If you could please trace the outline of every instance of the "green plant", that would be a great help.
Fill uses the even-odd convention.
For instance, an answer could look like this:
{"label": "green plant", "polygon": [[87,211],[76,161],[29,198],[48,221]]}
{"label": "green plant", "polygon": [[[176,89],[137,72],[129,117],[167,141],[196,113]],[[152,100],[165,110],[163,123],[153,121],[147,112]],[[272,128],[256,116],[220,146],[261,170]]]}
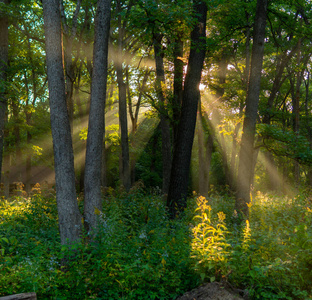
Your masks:
{"label": "green plant", "polygon": [[208,200],[204,197],[201,196],[197,198],[197,207],[195,211],[199,213],[193,218],[197,221],[193,229],[192,252],[192,256],[195,260],[195,269],[199,271],[200,275],[203,281],[207,276],[211,281],[220,280],[222,275],[225,276],[228,270],[227,265],[230,252],[229,251],[230,245],[226,240],[225,236],[227,229],[224,222],[225,218],[225,214],[219,211],[217,223],[213,224],[211,217],[211,206],[208,205]]}

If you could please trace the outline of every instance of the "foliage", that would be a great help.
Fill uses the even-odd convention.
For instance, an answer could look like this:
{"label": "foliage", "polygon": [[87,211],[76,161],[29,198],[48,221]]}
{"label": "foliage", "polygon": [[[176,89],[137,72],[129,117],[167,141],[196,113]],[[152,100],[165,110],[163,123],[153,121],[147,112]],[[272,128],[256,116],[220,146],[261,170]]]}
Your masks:
{"label": "foliage", "polygon": [[[111,191],[107,194],[102,211],[99,218],[99,229],[95,243],[81,243],[74,246],[74,251],[64,246],[60,246],[56,223],[55,199],[44,197],[38,194],[29,199],[19,199],[12,201],[2,201],[0,244],[5,251],[4,255],[0,254],[0,295],[12,294],[18,292],[36,291],[40,299],[54,298],[60,299],[171,299],[197,284],[198,278],[190,268],[191,262],[189,256],[190,250],[189,246],[190,239],[188,227],[181,221],[168,222],[165,207],[160,196],[146,195],[139,186],[132,191],[122,199],[115,197]],[[67,262],[66,267],[61,266],[65,258]],[[88,241],[87,234],[83,240]],[[35,222],[29,222],[30,218]],[[116,190],[114,194],[119,195]]]}
{"label": "foliage", "polygon": [[239,243],[233,243],[233,250],[231,263],[233,270],[229,279],[236,283],[243,282],[243,287],[248,287],[249,292],[252,299],[306,299],[310,291],[310,287],[308,283],[311,279],[310,262],[309,256],[312,250],[310,241],[312,232],[308,228],[312,221],[310,210],[311,203],[305,198],[307,194],[291,199],[274,196],[263,195],[259,193],[254,199],[250,209],[250,219],[243,228],[242,233],[236,233],[236,237],[240,236]]}
{"label": "foliage", "polygon": [[210,276],[210,281],[220,280],[222,275],[226,275],[229,254],[228,249],[230,245],[226,241],[225,235],[227,229],[224,224],[225,216],[223,212],[218,212],[218,220],[213,223],[211,212],[211,207],[205,197],[201,196],[197,198],[197,207],[194,211],[199,213],[194,217],[195,225],[193,229],[192,250],[192,256],[195,260],[195,269],[199,271],[200,275],[203,281],[208,276]]}
{"label": "foliage", "polygon": [[162,142],[161,137],[160,129],[161,128],[157,127],[154,132],[152,136],[142,152],[136,164],[136,180],[143,180],[146,187],[154,189],[162,186],[162,163],[161,142]]}
{"label": "foliage", "polygon": [[271,151],[278,156],[282,156],[289,157],[303,164],[312,165],[312,151],[310,147],[310,142],[305,136],[297,134],[290,130],[284,130],[275,125],[259,124],[258,127],[259,134],[263,137],[263,141],[266,148]]}
{"label": "foliage", "polygon": [[233,199],[226,195],[213,194],[207,199],[203,197],[190,198],[185,213],[177,220],[169,221],[162,198],[156,194],[147,194],[140,182],[127,194],[122,190],[108,189],[105,194],[103,208],[99,215],[99,225],[96,240],[89,244],[89,236],[84,234],[81,242],[71,247],[61,246],[58,234],[55,196],[51,192],[36,188],[32,197],[26,198],[15,196],[8,200],[0,199],[0,295],[35,291],[39,299],[172,299],[204,281],[220,280],[227,281],[235,287],[248,290],[250,299],[307,299],[311,293],[312,215],[312,197],[310,191],[304,191],[295,198],[284,198],[271,195],[258,194],[254,197],[250,212],[250,220],[244,223],[238,222]]}

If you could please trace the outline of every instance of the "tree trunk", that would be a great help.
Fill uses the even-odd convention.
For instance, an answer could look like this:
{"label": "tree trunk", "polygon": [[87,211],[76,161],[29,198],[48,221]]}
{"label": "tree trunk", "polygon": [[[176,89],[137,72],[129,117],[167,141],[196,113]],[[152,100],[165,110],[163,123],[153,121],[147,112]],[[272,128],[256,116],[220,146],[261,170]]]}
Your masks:
{"label": "tree trunk", "polygon": [[101,186],[102,156],[103,140],[105,129],[105,121],[104,121],[106,97],[107,74],[108,62],[108,43],[110,23],[110,16],[111,0],[98,0],[97,5],[97,10],[95,22],[95,37],[93,59],[93,64],[91,94],[90,109],[88,130],[86,156],[85,173],[85,183],[84,188],[85,198],[84,213],[87,229],[95,229],[98,219],[98,213],[102,208]]}
{"label": "tree trunk", "polygon": [[248,216],[248,204],[250,201],[250,186],[254,175],[253,172],[253,159],[254,147],[255,131],[258,109],[260,90],[260,86],[264,47],[265,30],[267,13],[267,0],[258,0],[257,5],[254,29],[254,33],[251,62],[251,67],[246,102],[246,108],[243,126],[243,132],[239,160],[238,176],[236,200],[236,208],[238,212],[242,213],[246,216]]}
{"label": "tree trunk", "polygon": [[65,89],[64,71],[62,57],[61,24],[59,0],[43,0],[43,9],[46,51],[46,59],[49,91],[50,107],[50,113],[53,143],[55,171],[56,193],[58,211],[60,235],[62,244],[72,243],[79,239],[81,230],[81,218],[76,197],[75,184],[74,161],[70,125],[67,111]]}
{"label": "tree trunk", "polygon": [[[305,116],[307,121],[306,126],[310,148],[312,148],[312,136],[311,119],[311,115],[309,110],[310,92],[309,93],[310,85],[310,76],[311,76],[309,71],[307,71],[306,79],[304,80],[305,88]],[[312,170],[311,166],[308,167],[307,179],[307,183],[311,188],[312,184]]]}
{"label": "tree trunk", "polygon": [[[144,72],[143,80],[142,78],[142,84],[138,86],[139,92],[137,103],[133,105],[130,93],[129,70],[127,67],[126,72],[127,96],[128,96],[128,105],[129,113],[132,125],[131,133],[132,137],[132,140],[131,145],[133,150],[134,148],[134,139],[133,139],[138,127],[138,123],[139,113],[140,107],[144,93],[146,89],[146,84],[150,73],[149,69]],[[130,157],[131,163],[130,163],[131,185],[133,185],[135,181],[135,174],[136,158],[135,151],[132,151],[132,155]],[[135,107],[134,113],[133,110],[132,106],[136,106]]]}
{"label": "tree trunk", "polygon": [[[238,152],[238,134],[242,124],[240,122],[235,125],[235,127],[232,142],[232,149],[230,167],[232,175],[231,189],[234,191],[236,190],[237,180],[237,157],[236,159]],[[250,15],[246,10],[245,14],[247,22],[246,34],[245,51],[245,64],[246,66],[244,71],[244,75],[242,81],[244,85],[244,86],[247,93],[248,87],[248,82],[250,70],[250,46],[251,32],[249,23],[249,19]],[[244,107],[244,102],[241,98],[239,106],[239,119],[242,116]]]}
{"label": "tree trunk", "polygon": [[20,127],[19,104],[18,100],[14,99],[12,99],[11,103],[14,121],[13,132],[14,132],[15,144],[14,143],[15,151],[15,165],[18,167],[17,180],[18,181],[22,182],[22,155],[21,146]]}
{"label": "tree trunk", "polygon": [[122,65],[123,59],[123,48],[124,30],[124,26],[122,26],[121,18],[120,14],[122,10],[120,0],[117,0],[117,9],[119,13],[118,20],[118,38],[117,61],[116,59],[115,64],[117,75],[117,79],[119,95],[119,121],[121,136],[121,160],[120,164],[121,168],[121,175],[120,173],[122,183],[126,190],[129,191],[131,184],[130,163],[129,146],[128,133],[127,110],[127,91],[123,76],[123,69]]}
{"label": "tree trunk", "polygon": [[162,160],[163,164],[162,181],[163,179],[162,187],[162,191],[164,195],[168,194],[170,176],[171,168],[171,151],[170,130],[170,126],[169,121],[167,115],[168,113],[165,106],[165,97],[163,91],[164,86],[165,82],[165,76],[162,52],[161,46],[162,36],[159,34],[154,34],[153,42],[154,46],[154,50],[156,69],[156,91],[159,102],[160,112],[160,124],[162,136]]}
{"label": "tree trunk", "polygon": [[207,139],[205,137],[203,125],[203,120],[202,122],[203,117],[200,109],[199,108],[198,123],[197,127],[198,129],[198,145],[199,167],[199,189],[198,191],[200,195],[207,197],[209,189],[209,175],[212,155],[213,149],[213,138],[211,133],[209,131]]}
{"label": "tree trunk", "polygon": [[[27,154],[26,157],[26,178],[24,183],[25,185],[25,190],[28,194],[31,190],[30,182],[31,180],[31,155],[30,146],[32,138],[32,136],[30,131],[31,125],[32,111],[30,108],[30,92],[28,84],[28,79],[26,73],[25,76],[25,86],[27,94],[25,109],[25,115],[27,127],[27,131],[26,133],[27,137],[26,141],[28,148]],[[37,95],[36,73],[32,55],[31,46],[31,42],[29,38],[28,38],[27,42],[28,46],[28,57],[31,63],[32,68],[31,68],[32,90],[32,94],[33,98],[32,102],[32,106],[34,106],[36,101]]]}
{"label": "tree trunk", "polygon": [[[301,71],[299,68],[296,74],[296,87],[295,94],[293,98],[293,129],[297,136],[298,134],[299,136],[299,129],[300,109],[300,96],[301,76]],[[296,186],[298,187],[300,183],[300,166],[298,160],[294,161],[294,177]],[[299,43],[297,55],[297,66],[300,66],[301,60],[301,40],[300,38]]]}
{"label": "tree trunk", "polygon": [[173,147],[175,148],[177,137],[178,126],[180,117],[182,101],[183,93],[183,68],[184,64],[182,59],[183,57],[183,42],[180,36],[179,36],[175,39],[174,50],[174,91],[172,107],[173,111]]}
{"label": "tree trunk", "polygon": [[[8,55],[8,18],[4,12],[0,11],[0,33],[1,31],[0,38],[0,181],[1,183],[2,167],[3,154],[4,138],[4,130],[6,122],[7,101],[6,88],[7,73]],[[6,4],[9,2],[6,0],[0,0],[0,4]]]}
{"label": "tree trunk", "polygon": [[32,293],[26,293],[10,295],[8,296],[0,297],[0,300],[37,300],[37,296],[35,292],[30,292]]}
{"label": "tree trunk", "polygon": [[205,2],[196,0],[194,3],[194,11],[197,18],[197,21],[191,35],[191,46],[187,72],[184,85],[183,98],[180,120],[177,135],[177,142],[173,157],[169,190],[167,201],[167,205],[169,209],[170,217],[173,218],[177,215],[178,211],[186,207],[186,202],[188,187],[189,176],[191,155],[195,129],[198,103],[200,98],[199,83],[200,85],[201,75],[206,49],[205,34],[207,11],[207,7]]}

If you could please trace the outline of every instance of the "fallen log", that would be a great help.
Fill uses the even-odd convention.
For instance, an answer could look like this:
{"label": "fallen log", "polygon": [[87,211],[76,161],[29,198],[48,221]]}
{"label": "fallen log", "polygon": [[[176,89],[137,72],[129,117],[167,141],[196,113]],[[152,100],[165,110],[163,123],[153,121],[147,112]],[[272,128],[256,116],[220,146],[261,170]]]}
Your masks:
{"label": "fallen log", "polygon": [[0,296],[0,300],[37,300],[37,298],[36,293],[32,292],[33,293],[25,293],[12,295],[1,297]]}

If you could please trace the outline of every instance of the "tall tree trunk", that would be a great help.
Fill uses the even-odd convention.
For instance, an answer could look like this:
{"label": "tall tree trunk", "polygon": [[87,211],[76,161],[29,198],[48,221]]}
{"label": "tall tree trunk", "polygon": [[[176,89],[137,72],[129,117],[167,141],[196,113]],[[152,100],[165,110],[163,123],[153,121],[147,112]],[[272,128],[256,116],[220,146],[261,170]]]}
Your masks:
{"label": "tall tree trunk", "polygon": [[[28,149],[26,157],[26,170],[25,189],[28,194],[31,190],[30,182],[31,180],[31,157],[30,146],[32,138],[31,132],[30,131],[31,123],[32,111],[30,108],[30,92],[28,82],[27,74],[25,74],[25,86],[27,94],[25,109],[25,115],[27,128],[26,139],[26,144],[27,142]],[[28,57],[31,63],[31,68],[32,90],[32,95],[33,97],[32,106],[34,106],[36,101],[37,95],[36,73],[31,50],[31,42],[29,38],[28,38],[27,42],[28,50]]]}
{"label": "tall tree trunk", "polygon": [[58,211],[60,235],[62,244],[72,243],[79,239],[81,230],[81,218],[76,197],[73,150],[72,143],[70,126],[66,103],[65,86],[64,73],[62,57],[61,24],[59,0],[43,0],[43,9],[46,51],[46,59],[49,91],[51,124],[53,141],[55,171],[56,193]]}
{"label": "tall tree trunk", "polygon": [[[129,113],[132,125],[131,133],[132,137],[132,140],[131,145],[133,150],[134,145],[134,141],[133,139],[136,132],[137,131],[139,114],[140,107],[142,100],[143,94],[146,88],[146,85],[150,72],[149,70],[146,70],[143,77],[142,84],[138,86],[139,92],[137,103],[133,105],[130,93],[129,71],[128,67],[126,70],[127,98],[128,98],[128,105]],[[135,151],[132,151],[132,155],[130,157],[131,161],[130,165],[131,181],[131,185],[133,185],[135,181],[135,174],[136,156],[134,152]],[[136,106],[135,107],[134,113],[133,110],[132,106]]]}
{"label": "tall tree trunk", "polygon": [[177,137],[178,127],[180,116],[182,102],[183,92],[183,68],[184,64],[182,58],[183,60],[183,42],[180,36],[178,35],[179,36],[175,39],[174,50],[174,91],[172,107],[173,111],[173,148],[175,148]]}
{"label": "tall tree trunk", "polygon": [[[232,178],[233,182],[231,182],[233,191],[237,190],[236,189],[237,181],[237,159],[236,159],[238,152],[238,134],[241,127],[241,122],[239,121],[235,126],[232,143],[232,149],[230,167],[232,174]],[[246,91],[247,93],[248,87],[248,82],[250,70],[250,48],[251,32],[249,22],[250,24],[249,19],[250,15],[246,10],[245,13],[247,24],[246,32],[245,53],[245,64],[246,66],[244,71],[243,78],[242,80]],[[244,103],[243,99],[241,97],[239,107],[239,119],[243,115]]]}
{"label": "tall tree trunk", "polygon": [[[0,38],[0,181],[1,183],[2,165],[3,156],[4,136],[4,130],[6,122],[7,101],[6,88],[7,73],[8,55],[8,19],[4,11],[0,11],[0,33],[1,31]],[[6,0],[0,0],[0,4],[6,4],[9,2]]]}
{"label": "tall tree trunk", "polygon": [[199,189],[198,191],[200,195],[207,197],[209,190],[209,175],[213,150],[213,137],[210,131],[207,136],[209,137],[205,138],[203,122],[204,117],[200,108],[199,110],[198,121],[197,129],[198,127],[198,145],[199,167]]}
{"label": "tall tree trunk", "polygon": [[119,95],[119,121],[121,136],[121,164],[120,162],[121,170],[121,179],[122,183],[127,191],[129,191],[131,184],[130,164],[129,147],[128,133],[127,110],[127,91],[123,76],[123,72],[122,61],[123,63],[124,27],[121,21],[121,16],[120,14],[122,11],[120,0],[117,0],[117,11],[119,12],[118,21],[118,40],[117,59],[115,63],[117,74],[117,79]]}
{"label": "tall tree trunk", "polygon": [[260,90],[260,86],[264,47],[265,30],[267,13],[267,0],[258,0],[257,3],[254,31],[253,45],[252,50],[251,67],[246,102],[246,108],[243,126],[243,132],[240,152],[239,157],[238,180],[235,208],[241,213],[248,217],[248,204],[250,201],[250,189],[253,176],[253,162],[255,131],[258,109]]}
{"label": "tall tree trunk", "polygon": [[[11,157],[9,153],[5,155],[3,161],[3,172],[4,194],[7,199],[9,197],[10,189],[10,181],[9,176],[10,178],[10,173]],[[4,131],[4,140],[8,137],[9,135],[9,131],[10,130],[6,129]],[[4,145],[4,149],[8,148],[8,142],[6,141],[4,141]],[[5,123],[7,123],[8,119],[8,115],[6,112],[5,119]]]}
{"label": "tall tree trunk", "polygon": [[[305,116],[307,121],[306,126],[307,131],[308,135],[308,139],[310,144],[310,148],[312,148],[312,136],[311,119],[311,115],[309,109],[310,94],[309,90],[310,86],[310,76],[311,76],[309,71],[307,71],[306,80],[304,80],[305,86]],[[309,165],[307,177],[307,182],[310,187],[312,186],[312,169]]]}
{"label": "tall tree trunk", "polygon": [[163,179],[162,190],[163,194],[168,194],[170,176],[171,168],[171,151],[170,130],[170,126],[165,105],[165,97],[163,91],[164,86],[165,82],[165,76],[163,60],[163,55],[161,47],[162,36],[159,34],[154,34],[153,42],[154,46],[154,50],[156,69],[156,91],[159,102],[160,112],[160,124],[162,136],[162,158],[163,164],[162,181]]}
{"label": "tall tree trunk", "polygon": [[98,219],[98,213],[102,208],[101,186],[102,156],[103,140],[105,128],[105,121],[104,121],[106,97],[107,74],[108,64],[108,43],[110,24],[110,16],[111,0],[98,0],[97,5],[97,9],[95,23],[95,37],[93,59],[93,63],[90,110],[88,130],[86,156],[85,173],[85,186],[84,184],[85,201],[84,210],[85,222],[92,230],[96,227]]}
{"label": "tall tree trunk", "polygon": [[13,129],[15,141],[15,163],[18,168],[17,179],[17,181],[22,181],[22,167],[21,169],[22,161],[21,141],[20,132],[20,123],[19,108],[19,104],[18,100],[14,99],[12,99],[11,103],[13,114],[14,121],[14,125]]}
{"label": "tall tree trunk", "polygon": [[198,193],[201,195],[206,197],[208,193],[208,189],[206,185],[207,172],[206,165],[207,164],[205,154],[204,136],[203,127],[201,121],[201,117],[199,113],[198,115],[197,123],[196,130],[197,128],[198,149]]}
{"label": "tall tree trunk", "polygon": [[[79,139],[77,143],[76,150],[78,155],[78,159],[76,160],[75,161],[75,168],[79,175],[77,180],[78,182],[78,186],[77,190],[79,193],[83,192],[84,188],[85,161],[86,143],[86,142]],[[80,89],[81,77],[81,69],[82,65],[80,65],[80,66],[77,73],[77,79],[74,86],[74,99],[75,99],[78,110],[78,118],[77,123],[81,125],[80,126],[79,131],[84,126],[86,118],[89,113],[88,109],[83,109],[83,105],[81,101],[79,89]]]}
{"label": "tall tree trunk", "polygon": [[[299,68],[296,74],[296,81],[295,94],[293,100],[293,128],[296,135],[299,135],[299,128],[300,108],[300,96],[301,76],[301,71]],[[298,187],[300,183],[300,166],[298,161],[294,161],[294,177],[296,186]],[[297,55],[297,66],[300,66],[301,60],[301,40],[300,38],[299,43]]]}
{"label": "tall tree trunk", "polygon": [[169,209],[170,217],[173,218],[177,215],[178,211],[185,207],[186,207],[186,202],[188,187],[191,155],[195,129],[198,104],[200,97],[199,87],[206,49],[205,34],[207,11],[207,7],[204,1],[195,0],[194,3],[194,11],[197,21],[191,35],[191,46],[187,72],[184,85],[183,98],[181,113],[177,136],[177,142],[173,157],[169,190],[167,201],[167,205]]}

